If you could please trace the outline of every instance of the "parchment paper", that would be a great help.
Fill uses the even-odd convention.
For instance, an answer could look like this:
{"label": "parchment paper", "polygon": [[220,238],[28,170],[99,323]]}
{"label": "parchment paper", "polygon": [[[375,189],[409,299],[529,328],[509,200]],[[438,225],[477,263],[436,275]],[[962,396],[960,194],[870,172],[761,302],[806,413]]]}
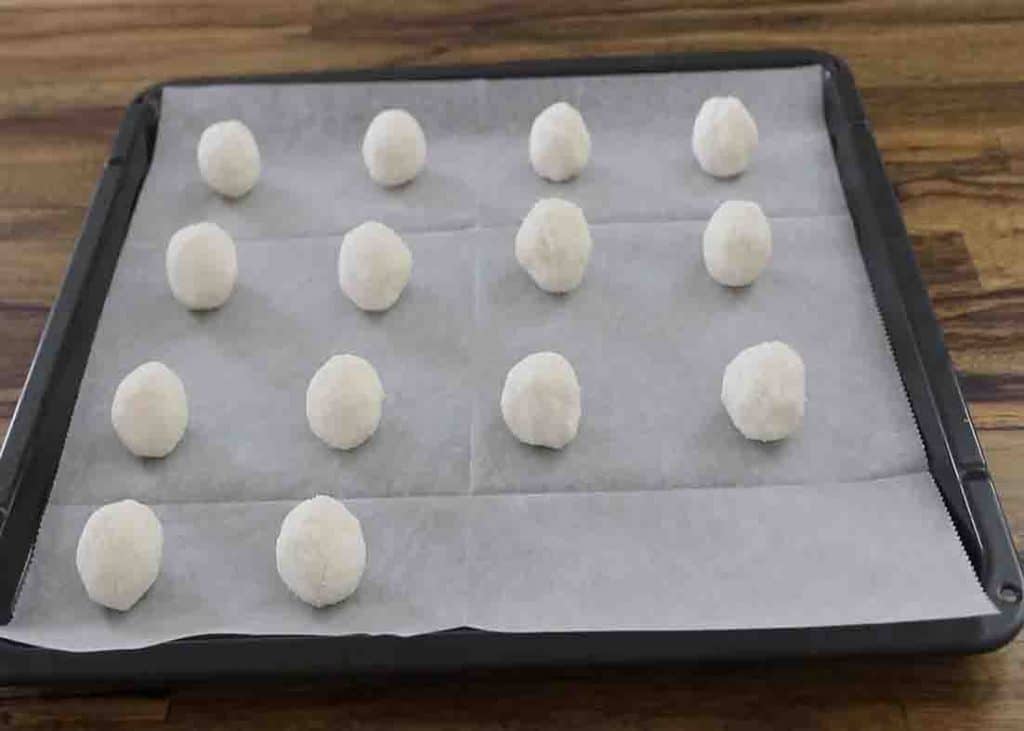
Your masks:
{"label": "parchment paper", "polygon": [[[512,631],[789,627],[914,620],[991,613],[938,495],[874,305],[822,122],[820,68],[771,71],[527,80],[185,88],[166,90],[156,153],[106,302],[31,567],[13,621],[0,636],[73,651],[133,647],[207,633],[414,634],[465,625]],[[355,597],[329,610],[312,610],[291,597],[274,572],[273,542],[287,509],[317,492],[344,498],[363,523],[369,549],[369,572]],[[167,539],[161,577],[135,610],[121,615],[90,604],[74,572],[74,548],[81,526],[95,506],[128,496],[155,505]],[[746,442],[731,426],[718,398],[722,368],[741,348],[774,337],[795,345],[807,362],[809,406],[802,431],[782,444]],[[503,424],[497,402],[505,373],[520,357],[538,349],[558,349],[573,361],[583,386],[583,420],[579,438],[561,453],[516,443]],[[388,393],[381,428],[366,445],[348,454],[329,450],[309,432],[303,408],[307,381],[327,356],[355,352],[373,361]],[[163,360],[183,377],[190,399],[190,431],[166,460],[137,461],[120,446],[109,424],[110,399],[123,374],[150,358]],[[593,225],[594,254],[582,289],[564,297],[540,292],[517,266],[511,251],[516,222],[541,195],[561,195],[581,204]],[[221,222],[239,242],[240,285],[228,305],[214,313],[188,314],[169,295],[162,266],[167,237],[180,226],[206,218]],[[413,280],[396,307],[384,314],[363,314],[342,296],[336,281],[337,249],[345,229],[374,217],[402,232],[414,254]],[[771,218],[776,247],[771,266],[754,287],[737,293],[717,286],[703,271],[699,239],[707,216],[726,197],[759,200]],[[703,97],[740,94],[758,120],[762,141],[752,169],[736,181],[716,181],[698,172],[689,150],[689,127]],[[370,184],[358,154],[362,131],[375,110],[402,105],[418,115],[428,134],[428,171],[406,188],[386,192]],[[556,186],[535,178],[526,158],[526,134],[535,111],[561,97],[579,104],[594,136],[593,162],[578,182]],[[254,129],[264,160],[264,177],[249,197],[230,204],[207,192],[195,171],[194,144],[207,123],[238,116]]]}
{"label": "parchment paper", "polygon": [[367,574],[354,596],[329,610],[316,610],[296,600],[279,580],[274,567],[274,540],[292,501],[157,505],[166,538],[162,573],[148,594],[128,613],[112,612],[92,603],[81,588],[72,560],[78,535],[92,508],[85,506],[52,506],[45,517],[30,575],[19,602],[16,620],[0,634],[20,641],[78,651],[137,647],[197,633],[314,634],[376,633],[406,635],[468,625],[506,631],[568,630],[765,628],[915,620],[987,613],[990,606],[976,584],[929,475],[919,474],[864,483],[640,492],[418,498],[358,499],[346,503],[362,522],[369,551]]}

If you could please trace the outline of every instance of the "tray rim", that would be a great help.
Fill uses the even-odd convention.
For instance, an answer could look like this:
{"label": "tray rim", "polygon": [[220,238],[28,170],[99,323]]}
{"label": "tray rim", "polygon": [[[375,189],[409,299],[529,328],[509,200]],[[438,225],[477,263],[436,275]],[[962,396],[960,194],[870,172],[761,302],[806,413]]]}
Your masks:
{"label": "tray rim", "polygon": [[[992,616],[886,624],[756,630],[554,633],[502,633],[462,628],[413,637],[354,635],[340,637],[223,635],[185,638],[138,650],[71,653],[0,640],[0,683],[97,680],[151,682],[218,677],[318,676],[365,671],[449,670],[476,667],[556,665],[588,663],[623,664],[682,661],[754,659],[832,655],[987,651],[1011,641],[1024,621],[1020,595],[1022,577],[1017,553],[913,253],[894,191],[889,183],[850,69],[837,55],[809,49],[763,51],[549,59],[462,66],[420,66],[172,80],[147,88],[128,106],[44,331],[0,455],[0,554],[24,555],[20,568],[0,570],[0,624],[9,620],[50,488],[20,489],[58,368],[76,335],[70,327],[96,274],[92,269],[103,244],[116,265],[136,196],[151,162],[162,91],[166,86],[488,78],[780,68],[819,64],[831,83],[825,83],[825,107],[843,118],[826,120],[847,202],[886,328],[928,455],[930,468],[980,582],[1000,612]],[[1015,601],[1000,599],[1001,588],[1014,587]],[[99,304],[105,299],[109,274]]]}

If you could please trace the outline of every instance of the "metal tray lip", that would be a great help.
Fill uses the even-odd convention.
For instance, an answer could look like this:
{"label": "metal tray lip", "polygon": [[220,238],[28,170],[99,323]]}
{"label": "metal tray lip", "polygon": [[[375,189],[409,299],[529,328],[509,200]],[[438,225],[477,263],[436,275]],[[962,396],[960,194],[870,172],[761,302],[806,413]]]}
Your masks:
{"label": "metal tray lip", "polygon": [[[1016,636],[1024,619],[1024,611],[1018,602],[989,617],[856,626],[744,630],[579,633],[496,633],[465,627],[411,638],[358,635],[343,637],[217,635],[185,638],[138,650],[87,653],[70,653],[0,640],[0,681],[16,682],[81,678],[129,679],[123,661],[127,657],[169,656],[167,652],[211,653],[241,647],[264,648],[268,653],[297,646],[312,647],[329,644],[333,647],[383,640],[421,647],[438,643],[478,643],[481,647],[502,645],[511,641],[559,643],[566,646],[560,662],[648,662],[872,653],[899,654],[922,652],[977,652],[997,648]],[[914,261],[899,209],[884,173],[853,78],[844,61],[832,54],[810,49],[787,49],[772,51],[669,54],[519,61],[467,66],[423,66],[175,80],[143,90],[129,107],[97,191],[101,191],[111,175],[118,177],[140,135],[151,144],[156,131],[161,93],[166,86],[238,83],[288,83],[545,76],[773,68],[819,64],[829,76],[842,101],[844,131],[859,139],[868,165],[881,170],[885,190],[866,191],[870,211],[897,221],[897,235],[886,240],[886,246],[905,249]],[[989,518],[990,541],[1002,549],[999,558],[1004,564],[1012,558],[1012,572],[1020,585],[1020,568],[999,502],[983,461],[958,468],[958,479],[975,478],[984,482],[975,501]],[[97,194],[71,260],[88,247],[94,251],[104,227],[91,224],[95,215],[105,220],[109,211],[96,210]],[[35,367],[43,356],[51,357],[65,344],[51,328],[52,312],[25,385],[34,383]],[[900,299],[913,299],[931,313],[930,303],[919,281],[896,282]],[[193,668],[173,662],[155,670],[161,678],[172,679],[203,674]],[[703,650],[685,647],[669,657],[660,656],[658,648],[697,638],[705,640]],[[601,643],[623,641],[640,643],[636,651],[601,655]],[[503,660],[500,652],[492,658],[498,664],[546,664],[543,657]],[[421,667],[453,665],[442,649],[433,660],[420,658]],[[249,667],[257,675],[274,675],[276,668],[272,659],[261,668]],[[939,331],[938,342],[930,342],[949,366],[949,359]],[[338,672],[358,670],[358,663],[338,663]],[[957,389],[963,420],[971,420]],[[5,450],[0,455],[0,478],[4,462],[11,459]],[[950,442],[944,426],[941,431],[948,451]],[[72,667],[65,667],[70,655],[78,656]],[[920,323],[908,322],[916,337]],[[14,431],[21,401],[7,437]],[[935,386],[930,380],[926,385],[933,398]],[[878,179],[867,183],[878,189]],[[66,292],[63,284],[58,304]]]}
{"label": "metal tray lip", "polygon": [[[990,637],[983,646],[964,648],[950,632],[960,620],[933,620],[898,624],[750,630],[503,633],[461,628],[409,637],[361,634],[344,636],[274,635],[215,635],[192,637],[139,649],[77,653],[47,650],[12,642],[0,654],[0,684],[37,682],[71,683],[100,680],[123,685],[162,684],[196,680],[240,681],[279,678],[323,678],[358,673],[446,672],[485,669],[586,665],[637,666],[875,656],[893,658],[915,655],[959,655],[996,649],[1006,643],[1003,638]],[[926,634],[931,640],[927,646],[898,640],[906,635]],[[884,645],[871,642],[879,627],[885,627],[890,641]]]}
{"label": "metal tray lip", "polygon": [[[136,95],[134,102],[150,103],[158,100],[163,89],[170,86],[202,86],[228,84],[336,83],[354,81],[455,80],[459,79],[570,76],[684,71],[694,73],[703,71],[750,70],[816,65],[842,71],[852,79],[845,61],[831,53],[809,48],[780,48],[768,51],[713,51],[694,53],[595,55],[576,57],[532,59],[458,65],[404,65],[305,72],[270,73],[264,74],[185,77],[163,81],[145,88]],[[850,109],[855,113],[851,121],[858,122],[865,118],[859,95],[851,101]]]}

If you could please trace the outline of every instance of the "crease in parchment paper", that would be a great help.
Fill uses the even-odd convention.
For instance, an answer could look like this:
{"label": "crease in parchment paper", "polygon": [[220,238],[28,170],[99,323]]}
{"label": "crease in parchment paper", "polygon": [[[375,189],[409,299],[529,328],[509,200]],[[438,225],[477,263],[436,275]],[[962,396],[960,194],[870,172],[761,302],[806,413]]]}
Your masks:
{"label": "crease in parchment paper", "polygon": [[[822,121],[820,68],[486,81],[167,88],[153,162],[108,294],[16,617],[0,637],[71,650],[133,648],[199,633],[414,635],[464,625],[507,631],[763,628],[896,622],[991,613],[936,488],[870,290]],[[289,507],[319,492],[343,498],[364,524],[369,571],[356,596],[331,610],[315,611],[290,596],[274,570],[273,542]],[[155,505],[166,530],[164,566],[151,592],[128,614],[111,613],[89,602],[74,572],[74,544],[93,507],[127,496]],[[803,428],[791,439],[773,446],[746,441],[733,429],[718,400],[722,368],[743,347],[776,337],[795,345],[807,362],[809,403]],[[584,413],[578,440],[559,453],[517,443],[502,423],[497,399],[507,368],[531,351],[557,349],[572,360],[583,386]],[[387,394],[380,431],[359,450],[330,451],[309,433],[303,409],[307,381],[327,356],[355,352],[374,362]],[[178,371],[190,395],[190,426],[183,443],[165,460],[136,461],[117,441],[109,425],[109,400],[124,373],[154,358]],[[560,298],[538,290],[517,266],[511,249],[517,222],[537,197],[558,195],[580,203],[593,224],[594,254],[581,289]],[[178,307],[165,286],[162,244],[177,227],[203,218],[220,222],[238,239],[239,287],[222,310],[198,315]],[[414,252],[413,278],[396,306],[385,314],[362,313],[343,297],[336,283],[336,250],[347,227],[375,217],[397,228]],[[757,200],[770,216],[775,241],[772,263],[754,287],[736,291],[715,285],[703,269],[699,244],[705,218],[727,197]],[[723,182],[699,173],[689,151],[689,124],[706,95],[741,95],[758,120],[762,141],[750,172]],[[387,106],[405,106],[423,122],[429,146],[426,174],[404,188],[386,192],[369,183],[357,150],[371,114]],[[205,190],[195,171],[194,144],[206,124],[234,116],[253,127],[264,157],[264,176],[252,195],[231,204]],[[581,179],[563,186],[540,181],[528,166],[525,141],[535,111],[565,96],[581,106],[594,140],[593,160]]]}

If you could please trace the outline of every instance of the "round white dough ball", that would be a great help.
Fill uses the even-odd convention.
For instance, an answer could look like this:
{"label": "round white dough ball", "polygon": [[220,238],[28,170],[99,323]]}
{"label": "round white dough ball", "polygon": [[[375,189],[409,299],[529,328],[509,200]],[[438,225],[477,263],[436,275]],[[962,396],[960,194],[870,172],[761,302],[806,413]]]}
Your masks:
{"label": "round white dough ball", "polygon": [[345,234],[340,248],[338,266],[339,283],[343,292],[361,309],[369,311],[379,311],[389,309],[396,302],[410,279],[413,262],[411,252],[398,234],[390,228],[376,221],[368,221],[352,229]]}
{"label": "round white dough ball", "polygon": [[722,385],[722,402],[736,428],[749,439],[767,442],[789,437],[801,424],[805,409],[805,366],[801,357],[790,345],[777,341],[763,343],[744,349],[725,368]]}
{"label": "round white dough ball", "polygon": [[88,519],[80,535],[75,558],[78,573],[90,599],[108,608],[125,611],[131,608],[146,592],[158,576],[162,557],[163,537],[160,521],[151,508],[132,499],[107,504],[95,510]]}
{"label": "round white dough ball", "polygon": [[260,176],[261,165],[259,149],[252,133],[246,125],[238,120],[228,120],[215,123],[206,128],[200,138],[197,150],[198,163],[202,179],[214,190],[225,197],[236,198],[244,196],[254,187]]}
{"label": "round white dough ball", "polygon": [[529,154],[531,165],[538,176],[554,182],[564,182],[579,175],[588,163],[591,149],[590,135],[580,112],[568,103],[561,101],[548,107],[539,113],[532,124],[529,139]]}
{"label": "round white dough ball", "polygon": [[295,506],[284,518],[276,544],[276,562],[279,575],[288,588],[303,601],[319,608],[337,603],[351,595],[359,585],[366,565],[366,547],[360,522],[339,500],[323,495],[318,495]]}
{"label": "round white dough ball", "polygon": [[703,256],[706,267],[711,277],[721,284],[732,287],[747,286],[757,279],[770,260],[772,249],[772,236],[769,222],[759,205],[753,202],[733,200],[722,203],[709,219],[703,234]]}
{"label": "round white dough ball", "polygon": [[718,177],[733,177],[746,170],[758,142],[758,131],[755,121],[743,103],[737,97],[711,97],[702,104],[694,124],[692,139],[693,152],[701,167],[708,174]]}
{"label": "round white dough ball", "polygon": [[188,404],[184,386],[177,374],[161,362],[151,361],[141,365],[125,376],[115,391],[111,409],[111,418],[114,429],[123,444],[136,456],[157,458],[166,456],[174,449],[184,435],[188,421]]}
{"label": "round white dough ball", "polygon": [[387,109],[377,114],[367,128],[362,145],[362,156],[370,176],[375,183],[387,187],[394,187],[410,181],[418,175],[425,165],[426,155],[426,139],[420,124],[413,115],[403,109]]}
{"label": "round white dough ball", "polygon": [[215,223],[202,222],[180,228],[171,238],[167,247],[165,260],[168,282],[175,298],[191,310],[206,310],[218,308],[227,301],[234,289],[238,274],[236,247],[230,235]]}
{"label": "round white dough ball", "polygon": [[588,224],[580,207],[568,201],[556,198],[538,200],[524,219],[516,235],[514,248],[516,259],[541,289],[556,293],[568,292],[578,287],[582,281],[592,251],[592,241]]}
{"label": "round white dough ball", "polygon": [[345,354],[332,356],[316,372],[308,385],[306,397],[306,410],[308,422],[313,433],[331,447],[346,450],[355,448],[371,437],[380,423],[384,393],[381,382],[375,369],[368,361],[355,355]]}
{"label": "round white dough ball", "polygon": [[511,368],[507,375],[501,397],[501,410],[507,426],[518,439],[526,444],[561,449],[574,439],[578,431],[581,414],[581,390],[573,367],[565,357],[555,352],[539,352],[528,356]]}

